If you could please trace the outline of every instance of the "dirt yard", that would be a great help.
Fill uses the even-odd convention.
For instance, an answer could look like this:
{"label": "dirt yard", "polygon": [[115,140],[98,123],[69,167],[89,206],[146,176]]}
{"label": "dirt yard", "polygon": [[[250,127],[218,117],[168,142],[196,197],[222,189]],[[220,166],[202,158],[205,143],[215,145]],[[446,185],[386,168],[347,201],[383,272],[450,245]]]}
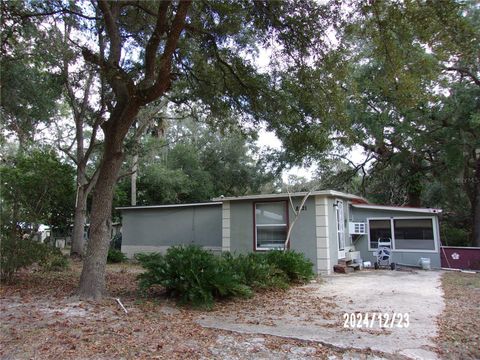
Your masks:
{"label": "dirt yard", "polygon": [[[137,292],[136,276],[142,269],[130,265],[108,266],[108,287],[112,297],[100,303],[81,302],[74,295],[80,272],[80,265],[75,263],[69,271],[58,273],[26,272],[20,274],[17,285],[2,285],[0,292],[0,359],[110,359],[114,358],[135,359],[275,359],[341,359],[345,358],[374,359],[374,353],[369,351],[362,352],[341,350],[311,342],[266,335],[248,334],[205,328],[196,322],[205,312],[176,307],[170,300],[160,297],[156,300],[141,298]],[[268,293],[255,298],[251,302],[262,301],[263,297],[281,297],[289,293]],[[126,315],[114,298],[120,298],[128,311]]]}
{"label": "dirt yard", "polygon": [[[54,358],[69,359],[109,359],[114,358],[135,359],[139,358],[160,359],[190,358],[195,359],[343,359],[405,359],[407,356],[351,346],[338,347],[334,342],[289,338],[285,335],[259,331],[243,332],[203,327],[202,321],[227,315],[235,318],[238,324],[276,328],[276,321],[287,313],[299,323],[316,322],[328,326],[341,327],[343,321],[337,317],[350,302],[346,300],[342,303],[328,287],[329,282],[293,288],[285,292],[268,292],[256,295],[253,299],[221,302],[212,313],[177,307],[172,301],[160,296],[156,298],[143,298],[137,293],[136,275],[143,270],[133,265],[109,265],[107,281],[111,296],[100,303],[81,302],[74,295],[80,272],[80,264],[76,263],[69,271],[58,273],[26,272],[20,274],[17,285],[2,286],[0,292],[0,359]],[[478,346],[478,333],[476,339],[471,333],[478,324],[479,314],[474,312],[474,301],[460,309],[473,316],[460,316],[460,312],[454,309],[458,304],[449,300],[456,298],[459,287],[466,287],[472,291],[468,296],[478,304],[478,286],[455,278],[449,286],[451,274],[446,274],[443,285],[447,294],[447,307],[440,322],[439,347],[443,358],[452,358],[456,348]],[[359,340],[373,336],[380,342],[389,331],[380,332],[374,331],[344,331],[354,333]],[[119,297],[128,311],[126,315],[114,299]],[[461,353],[472,358],[479,354],[471,350]],[[320,297],[317,291],[320,287],[328,292]],[[463,321],[469,326],[467,331],[462,331]],[[455,327],[448,319],[456,318]],[[351,275],[334,279],[350,279]],[[362,307],[351,305],[361,311]],[[478,274],[471,278],[478,280]]]}
{"label": "dirt yard", "polygon": [[444,274],[442,281],[442,285],[445,295],[446,308],[439,320],[439,334],[437,342],[442,358],[447,359],[480,359],[480,274],[473,274],[457,272],[449,272]]}

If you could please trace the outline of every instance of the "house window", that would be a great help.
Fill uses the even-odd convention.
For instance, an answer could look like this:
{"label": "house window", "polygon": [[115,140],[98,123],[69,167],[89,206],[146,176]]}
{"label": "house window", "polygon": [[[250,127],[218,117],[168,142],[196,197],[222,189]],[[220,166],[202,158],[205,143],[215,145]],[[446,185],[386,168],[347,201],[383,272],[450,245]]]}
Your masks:
{"label": "house window", "polygon": [[435,250],[435,246],[432,219],[394,219],[395,239],[395,249],[420,250]]}
{"label": "house window", "polygon": [[369,241],[370,249],[374,249],[378,248],[378,242],[391,240],[392,248],[396,250],[428,251],[432,251],[436,250],[432,218],[392,218],[390,219],[369,219],[368,223],[369,229]]}
{"label": "house window", "polygon": [[378,248],[378,241],[387,241],[387,239],[392,239],[391,224],[391,220],[369,220],[370,247],[370,248],[374,249]]}
{"label": "house window", "polygon": [[287,224],[287,209],[285,200],[280,202],[256,203],[255,206],[255,233],[256,237],[255,242],[255,246],[256,250],[260,250],[283,249],[286,239],[288,229]]}

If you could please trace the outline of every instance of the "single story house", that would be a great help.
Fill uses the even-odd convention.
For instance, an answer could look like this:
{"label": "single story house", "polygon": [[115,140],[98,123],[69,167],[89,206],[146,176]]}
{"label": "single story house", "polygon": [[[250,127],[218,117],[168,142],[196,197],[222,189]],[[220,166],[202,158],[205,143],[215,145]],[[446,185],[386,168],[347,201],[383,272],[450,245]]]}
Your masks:
{"label": "single story house", "polygon": [[440,268],[440,256],[439,209],[385,206],[369,204],[365,199],[351,194],[330,190],[312,191],[300,210],[306,192],[267,194],[217,198],[209,202],[189,204],[149,206],[121,207],[123,223],[122,251],[130,257],[139,252],[163,252],[171,246],[185,244],[195,244],[219,253],[223,251],[242,253],[283,248],[289,227],[294,223],[295,211],[299,214],[291,230],[289,248],[302,253],[313,262],[315,271],[320,274],[330,274],[339,260],[360,259],[375,262],[374,253],[380,239],[390,239],[394,262],[407,265],[418,265],[421,258],[429,258],[432,267]]}

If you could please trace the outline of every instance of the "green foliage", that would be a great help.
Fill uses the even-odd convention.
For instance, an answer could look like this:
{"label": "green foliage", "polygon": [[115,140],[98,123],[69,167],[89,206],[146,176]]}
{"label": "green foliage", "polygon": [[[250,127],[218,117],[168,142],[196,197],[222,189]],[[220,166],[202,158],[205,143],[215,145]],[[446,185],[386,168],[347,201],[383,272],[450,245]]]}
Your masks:
{"label": "green foliage", "polygon": [[12,227],[19,221],[34,223],[45,223],[64,230],[68,225],[72,216],[75,196],[74,181],[74,172],[71,166],[61,162],[53,151],[48,149],[33,149],[27,154],[22,152],[11,158],[7,158],[0,167],[0,175],[2,179],[2,185],[0,189],[0,193],[3,200],[2,209],[3,223]]}
{"label": "green foliage", "polygon": [[48,123],[53,117],[59,113],[59,100],[62,92],[61,77],[55,68],[59,63],[53,59],[50,52],[52,45],[47,37],[51,34],[38,24],[42,21],[36,17],[22,17],[21,14],[27,11],[28,5],[22,1],[9,1],[2,4],[2,22],[5,26],[6,31],[2,34],[2,55],[0,59],[0,71],[2,80],[0,102],[2,118],[2,123],[5,129],[16,134],[21,147],[32,141],[38,125]]}
{"label": "green foliage", "polygon": [[235,256],[230,253],[224,253],[222,256],[228,264],[239,277],[242,283],[254,289],[271,289],[275,288],[284,289],[288,288],[289,284],[289,279],[285,273],[275,265],[269,262],[264,253],[250,253],[246,255],[239,255]]}
{"label": "green foliage", "polygon": [[195,246],[180,246],[169,248],[165,256],[157,254],[136,256],[138,260],[147,271],[139,276],[141,289],[145,290],[154,285],[161,285],[173,296],[177,297],[181,303],[199,307],[212,308],[215,298],[224,298],[234,296],[248,297],[252,294],[250,289],[239,281],[239,278],[221,257],[216,256]]}
{"label": "green foliage", "polygon": [[139,286],[144,291],[156,285],[163,286],[169,294],[178,298],[181,303],[199,307],[212,308],[215,299],[231,297],[247,297],[252,295],[254,289],[288,288],[290,283],[305,282],[313,278],[312,263],[304,258],[302,254],[288,251],[284,252],[256,253],[235,256],[229,253],[217,256],[196,246],[180,246],[170,248],[164,256],[158,253],[148,254],[137,254],[136,258],[147,271],[139,275]]}
{"label": "green foliage", "polygon": [[[185,120],[178,122],[167,131],[167,137],[174,139],[171,144],[165,145],[163,139],[144,138],[139,158],[139,176],[137,182],[137,203],[147,205],[158,204],[181,203],[207,201],[214,197],[222,195],[229,196],[238,196],[250,193],[258,193],[263,185],[272,179],[272,175],[259,160],[255,159],[254,155],[258,150],[253,144],[252,140],[237,131],[223,132],[216,132],[204,124],[199,124],[192,121]],[[126,179],[116,187],[116,206],[127,205],[129,201],[130,179]]]}
{"label": "green foliage", "polygon": [[270,251],[265,254],[267,262],[272,265],[283,271],[291,283],[303,283],[312,279],[314,275],[313,270],[313,263],[302,254],[294,251]]}
{"label": "green foliage", "polygon": [[15,274],[20,269],[25,268],[37,262],[45,271],[58,271],[66,269],[69,265],[67,257],[63,256],[60,250],[51,246],[28,239],[23,239],[18,235],[12,235],[10,234],[3,237],[0,243],[1,252],[0,255],[0,277],[1,281],[12,282]]}
{"label": "green foliage", "polygon": [[63,255],[60,249],[51,246],[46,244],[41,244],[43,249],[42,248],[43,255],[41,259],[39,264],[43,270],[48,271],[63,271],[69,267],[69,262],[67,257]]}
{"label": "green foliage", "polygon": [[441,223],[441,235],[442,243],[447,246],[470,246],[471,244],[470,237],[470,233],[468,229],[456,227],[449,222]]}
{"label": "green foliage", "polygon": [[114,248],[109,248],[107,258],[107,262],[110,263],[120,263],[126,261],[127,259],[126,255],[119,250]]}

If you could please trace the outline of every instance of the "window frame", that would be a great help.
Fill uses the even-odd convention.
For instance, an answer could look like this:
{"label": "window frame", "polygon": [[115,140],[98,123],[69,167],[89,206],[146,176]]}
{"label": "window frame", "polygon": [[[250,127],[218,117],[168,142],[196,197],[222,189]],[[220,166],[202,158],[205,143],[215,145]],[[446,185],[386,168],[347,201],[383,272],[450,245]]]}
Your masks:
{"label": "window frame", "polygon": [[[439,235],[438,220],[433,216],[408,216],[404,217],[400,216],[394,216],[392,217],[369,217],[366,219],[367,223],[368,237],[367,235],[368,247],[368,251],[376,251],[377,249],[371,247],[370,226],[370,220],[389,220],[392,237],[392,250],[397,252],[428,253],[438,253],[439,251],[438,243]],[[431,220],[432,224],[432,228],[434,245],[434,250],[420,249],[396,249],[395,234],[394,220],[424,220],[426,219]]]}
{"label": "window frame", "polygon": [[[257,246],[257,221],[256,216],[257,204],[283,203],[285,211],[284,216],[285,214],[286,223],[281,225],[273,224],[272,225],[280,227],[281,226],[286,228],[286,234],[288,234],[288,230],[290,226],[289,217],[289,205],[287,200],[263,200],[261,201],[253,202],[253,250],[261,252],[265,251],[269,251],[278,250],[283,251],[285,247],[277,248],[263,248]],[[287,245],[287,249],[290,249],[290,244],[291,240]]]}

